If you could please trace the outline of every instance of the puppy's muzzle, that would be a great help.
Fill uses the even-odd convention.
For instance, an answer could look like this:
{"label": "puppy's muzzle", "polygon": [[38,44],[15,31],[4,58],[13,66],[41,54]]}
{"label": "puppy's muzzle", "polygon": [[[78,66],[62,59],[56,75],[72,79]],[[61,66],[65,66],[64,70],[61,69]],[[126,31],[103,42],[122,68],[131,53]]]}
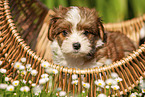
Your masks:
{"label": "puppy's muzzle", "polygon": [[73,42],[73,47],[75,50],[79,50],[81,46],[82,45],[78,42],[74,43]]}

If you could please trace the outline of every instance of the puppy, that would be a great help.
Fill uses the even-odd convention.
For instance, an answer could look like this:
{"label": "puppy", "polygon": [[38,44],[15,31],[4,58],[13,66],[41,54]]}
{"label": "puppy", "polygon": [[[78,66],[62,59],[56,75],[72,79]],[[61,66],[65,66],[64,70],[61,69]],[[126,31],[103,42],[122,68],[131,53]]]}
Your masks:
{"label": "puppy", "polygon": [[110,32],[104,31],[103,24],[102,26],[102,21],[95,9],[91,9],[83,7],[59,7],[59,9],[55,9],[55,14],[51,17],[48,34],[48,39],[52,41],[51,47],[53,56],[53,61],[56,65],[57,64],[71,68],[78,68],[83,69],[88,68],[92,68],[104,65],[105,64],[110,64],[114,61],[115,61],[119,60],[127,55],[131,52],[136,49],[136,47],[132,41],[123,34],[119,32]]}

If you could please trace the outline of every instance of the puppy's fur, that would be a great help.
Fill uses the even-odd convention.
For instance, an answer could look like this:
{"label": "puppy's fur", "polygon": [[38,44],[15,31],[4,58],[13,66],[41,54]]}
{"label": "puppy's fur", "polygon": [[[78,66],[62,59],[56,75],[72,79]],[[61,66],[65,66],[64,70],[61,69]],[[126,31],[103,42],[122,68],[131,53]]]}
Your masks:
{"label": "puppy's fur", "polygon": [[100,18],[97,13],[95,9],[91,9],[83,7],[59,7],[59,9],[55,9],[55,13],[52,17],[50,22],[48,34],[48,38],[52,41],[51,50],[52,48],[53,58],[53,63],[73,68],[78,68],[82,69],[86,68],[90,68],[102,65],[106,63],[109,58],[109,62],[119,60],[127,55],[131,52],[136,49],[136,47],[132,41],[123,34],[119,32],[105,32]]}

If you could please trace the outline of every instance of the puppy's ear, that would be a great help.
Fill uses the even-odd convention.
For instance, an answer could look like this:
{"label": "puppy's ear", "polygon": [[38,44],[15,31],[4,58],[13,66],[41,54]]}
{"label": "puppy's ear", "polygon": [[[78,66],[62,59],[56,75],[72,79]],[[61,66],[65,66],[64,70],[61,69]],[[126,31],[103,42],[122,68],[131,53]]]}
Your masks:
{"label": "puppy's ear", "polygon": [[52,41],[53,41],[53,40],[55,37],[55,32],[53,31],[56,26],[56,22],[60,19],[63,19],[64,15],[65,15],[69,8],[64,7],[60,6],[59,7],[58,9],[54,9],[54,13],[50,15],[50,21],[48,31],[48,39]]}
{"label": "puppy's ear", "polygon": [[100,16],[97,20],[97,22],[99,29],[99,35],[103,42],[106,42],[106,35],[104,31],[104,27],[103,26],[101,17]]}
{"label": "puppy's ear", "polygon": [[54,30],[55,24],[59,18],[54,16],[51,16],[51,17],[48,30],[48,39],[52,41],[53,41],[54,37],[53,28]]}

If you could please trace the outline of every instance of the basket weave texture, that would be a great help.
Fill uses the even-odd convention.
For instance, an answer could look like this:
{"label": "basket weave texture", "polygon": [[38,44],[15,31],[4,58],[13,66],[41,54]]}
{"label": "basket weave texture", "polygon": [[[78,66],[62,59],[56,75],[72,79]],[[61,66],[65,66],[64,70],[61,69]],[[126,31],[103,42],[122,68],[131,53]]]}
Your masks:
{"label": "basket weave texture", "polygon": [[[24,76],[23,78],[26,80],[30,79],[37,83],[40,78],[40,76],[44,71],[40,64],[48,59],[49,61],[49,49],[50,41],[46,40],[49,20],[49,15],[54,13],[48,9],[40,2],[36,0],[0,0],[0,60],[4,61],[1,67],[6,68],[8,77],[12,77],[14,80],[17,79],[16,70],[11,64],[21,60],[22,57],[26,57],[27,61],[25,62],[32,64],[32,68],[34,68],[39,71],[38,75],[35,77],[30,76],[28,77]],[[72,78],[72,74],[77,74],[79,75],[77,88],[78,92],[82,91],[80,82],[82,81],[81,76],[84,75],[83,82],[89,82],[91,86],[90,96],[96,95],[96,87],[94,84],[94,80],[101,79],[105,80],[110,77],[110,72],[115,72],[124,80],[119,83],[120,90],[115,91],[119,95],[126,94],[126,92],[134,88],[139,82],[141,78],[145,77],[145,44],[142,44],[139,48],[127,57],[108,66],[97,68],[90,68],[83,70],[72,68],[63,67],[55,64],[51,64],[51,68],[52,67],[60,71],[60,73],[58,76],[54,76],[55,80],[58,85],[63,90],[68,92],[71,91],[74,93],[75,91],[74,85],[71,84]],[[119,30],[124,33],[138,44],[139,44],[140,36],[139,34],[141,29],[144,25],[145,19],[145,14],[143,16],[119,23],[114,23],[104,24],[105,29],[109,31],[117,31]],[[102,92],[106,92],[103,89]]]}

